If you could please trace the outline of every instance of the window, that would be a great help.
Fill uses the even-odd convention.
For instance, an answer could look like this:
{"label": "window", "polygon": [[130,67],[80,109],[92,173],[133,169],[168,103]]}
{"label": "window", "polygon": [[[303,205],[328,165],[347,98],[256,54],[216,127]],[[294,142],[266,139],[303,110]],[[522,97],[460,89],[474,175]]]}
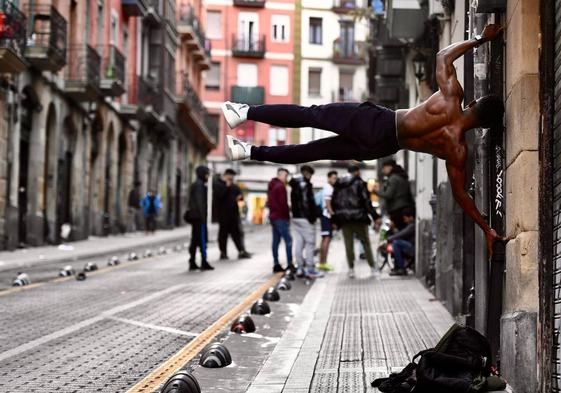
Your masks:
{"label": "window", "polygon": [[103,1],[98,0],[97,15],[97,45],[100,46],[103,44],[104,40],[104,28],[105,30],[104,23],[105,19]]}
{"label": "window", "polygon": [[285,145],[286,143],[286,129],[282,128],[278,128],[270,127],[268,133],[268,146],[274,146]]}
{"label": "window", "polygon": [[118,28],[119,24],[118,19],[119,21],[119,15],[116,11],[112,9],[111,11],[110,22],[110,43],[117,46]]}
{"label": "window", "polygon": [[206,71],[205,78],[205,88],[208,90],[220,90],[220,84],[221,64],[218,62],[212,62],[210,69]]}
{"label": "window", "polygon": [[253,87],[257,86],[258,82],[258,69],[257,64],[251,63],[239,63],[237,66],[237,85],[247,87]]}
{"label": "window", "polygon": [[339,76],[339,101],[347,102],[354,101],[353,92],[353,84],[354,72],[341,70]]}
{"label": "window", "polygon": [[321,69],[309,69],[308,74],[308,95],[312,97],[321,97],[321,73],[322,73]]}
{"label": "window", "polygon": [[288,94],[289,83],[288,72],[288,67],[286,66],[272,65],[270,71],[270,94],[274,96],[287,96]]}
{"label": "window", "polygon": [[218,39],[222,38],[222,30],[221,11],[207,11],[206,28],[206,34],[207,38],[212,39]]}
{"label": "window", "polygon": [[272,15],[271,21],[272,27],[272,41],[275,42],[285,43],[289,41],[289,27],[290,21],[288,15]]}
{"label": "window", "polygon": [[312,17],[310,17],[309,22],[309,43],[312,44],[322,44],[322,18]]}

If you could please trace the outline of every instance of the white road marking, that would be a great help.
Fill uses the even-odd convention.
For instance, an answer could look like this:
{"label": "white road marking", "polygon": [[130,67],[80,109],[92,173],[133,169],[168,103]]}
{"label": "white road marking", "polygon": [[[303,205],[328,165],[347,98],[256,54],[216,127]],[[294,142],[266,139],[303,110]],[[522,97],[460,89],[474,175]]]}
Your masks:
{"label": "white road marking", "polygon": [[148,302],[162,296],[173,292],[188,286],[188,284],[180,284],[151,294],[138,300],[115,307],[104,312],[97,316],[90,318],[49,334],[36,339],[1,353],[0,354],[0,361],[1,361],[24,352],[38,347],[51,341],[62,337],[113,316],[121,312],[126,310]]}
{"label": "white road marking", "polygon": [[188,332],[170,327],[161,326],[128,319],[116,317],[110,317],[109,319],[134,325],[150,329],[158,330],[179,335],[187,336],[191,337],[195,337],[199,335],[199,333]]}

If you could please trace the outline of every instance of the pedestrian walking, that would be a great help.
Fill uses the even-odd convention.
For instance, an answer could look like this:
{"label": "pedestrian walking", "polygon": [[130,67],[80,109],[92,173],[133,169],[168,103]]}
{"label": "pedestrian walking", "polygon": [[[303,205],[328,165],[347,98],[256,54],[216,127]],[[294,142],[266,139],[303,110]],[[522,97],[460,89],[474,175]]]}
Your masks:
{"label": "pedestrian walking", "polygon": [[321,197],[323,201],[322,205],[321,226],[321,235],[322,239],[320,249],[320,258],[319,269],[325,271],[331,271],[332,267],[327,263],[327,259],[329,248],[333,235],[333,225],[331,221],[331,218],[333,214],[332,199],[335,184],[337,183],[338,177],[337,171],[330,171],[327,175],[327,182],[323,188]]}
{"label": "pedestrian walking", "polygon": [[162,207],[161,198],[156,194],[154,190],[149,190],[147,194],[143,199],[141,203],[145,219],[146,233],[149,234],[154,234],[156,229],[157,223],[157,217]]}
{"label": "pedestrian walking", "polygon": [[228,237],[231,237],[238,251],[238,259],[244,259],[251,258],[251,254],[246,251],[243,241],[243,231],[241,223],[238,203],[243,200],[243,195],[240,188],[234,183],[234,179],[236,172],[232,169],[226,169],[222,176],[214,179],[213,186],[213,207],[214,215],[219,224],[218,240],[220,252],[220,260],[228,260],[227,245]]}
{"label": "pedestrian walking", "polygon": [[496,125],[502,125],[504,114],[504,102],[500,97],[492,95],[482,97],[463,107],[464,93],[455,71],[454,62],[466,53],[484,43],[496,39],[503,29],[500,25],[490,24],[485,27],[482,33],[469,40],[452,44],[440,51],[435,58],[436,79],[439,89],[431,97],[415,107],[394,111],[370,102],[358,103],[337,103],[307,107],[295,105],[260,105],[252,106],[225,101],[220,108],[229,126],[234,128],[249,120],[270,124],[278,127],[293,128],[311,127],[335,132],[336,136],[316,140],[300,145],[253,146],[228,135],[226,137],[226,155],[233,160],[244,160],[248,159],[286,164],[296,164],[320,160],[371,160],[389,156],[402,149],[431,154],[446,161],[446,167],[456,201],[484,232],[486,236],[488,252],[492,256],[492,247],[495,241],[504,239],[493,230],[479,212],[474,202],[465,189],[467,153],[466,134],[469,130],[480,127],[491,128]]}
{"label": "pedestrian walking", "polygon": [[301,176],[293,177],[289,183],[291,190],[292,225],[294,230],[294,250],[296,262],[298,266],[297,275],[299,277],[319,278],[324,275],[320,272],[316,271],[314,261],[315,239],[316,241],[315,225],[317,218],[317,212],[311,179],[314,173],[314,169],[308,165],[301,166]]}
{"label": "pedestrian walking", "polygon": [[354,247],[354,237],[358,238],[364,249],[365,256],[373,274],[375,271],[373,255],[369,237],[368,227],[371,221],[370,220],[376,221],[378,216],[371,202],[366,182],[364,182],[360,176],[360,168],[355,165],[351,165],[348,170],[349,175],[341,179],[335,184],[334,191],[332,198],[332,206],[334,213],[332,217],[333,222],[342,229],[349,271],[349,278],[355,278],[354,267],[355,256]]}
{"label": "pedestrian walking", "polygon": [[287,262],[287,268],[294,272],[296,270],[293,264],[292,251],[292,237],[290,233],[290,216],[286,186],[289,173],[287,169],[283,168],[279,168],[277,172],[277,177],[273,178],[268,184],[267,203],[269,210],[269,218],[272,228],[272,235],[273,272],[282,272],[285,270],[281,265],[279,260],[278,249],[282,238],[285,243]]}
{"label": "pedestrian walking", "polygon": [[139,214],[142,208],[141,204],[141,200],[140,187],[142,183],[139,181],[134,181],[133,187],[129,193],[128,198],[128,205],[127,228],[127,232],[133,232],[137,231],[138,227]]}
{"label": "pedestrian walking", "polygon": [[389,275],[407,275],[405,260],[406,256],[413,256],[415,251],[415,214],[413,209],[407,208],[402,211],[403,215],[402,220],[406,224],[404,228],[389,237],[388,236],[388,241],[392,246],[392,250],[395,261],[395,269]]}
{"label": "pedestrian walking", "polygon": [[396,228],[400,231],[406,225],[403,220],[403,213],[404,209],[414,209],[415,204],[409,183],[407,174],[403,168],[399,165],[392,158],[384,162],[382,166],[382,172],[387,178],[382,189],[375,188],[373,192],[384,200],[387,211]]}
{"label": "pedestrian walking", "polygon": [[[209,168],[205,166],[198,166],[196,169],[197,180],[191,185],[189,203],[189,209],[185,214],[186,221],[190,222],[192,226],[191,240],[189,250],[190,254],[189,265],[189,271],[200,270],[215,270],[208,262],[207,253],[208,234],[207,221],[207,184],[210,172]],[[199,249],[201,256],[201,266],[196,265],[196,257],[197,249]]]}

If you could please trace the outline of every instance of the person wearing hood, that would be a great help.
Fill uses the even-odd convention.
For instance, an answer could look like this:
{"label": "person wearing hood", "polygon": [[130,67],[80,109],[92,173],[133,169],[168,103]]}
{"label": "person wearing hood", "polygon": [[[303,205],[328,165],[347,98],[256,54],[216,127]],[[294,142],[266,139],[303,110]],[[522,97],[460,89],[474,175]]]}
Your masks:
{"label": "person wearing hood", "polygon": [[403,229],[406,225],[403,219],[403,209],[414,209],[414,199],[411,192],[407,174],[402,167],[397,164],[395,160],[391,159],[386,161],[382,164],[382,172],[387,178],[383,189],[375,189],[374,193],[385,200],[386,209],[392,221],[398,230]]}
{"label": "person wearing hood", "polygon": [[311,180],[314,173],[314,169],[308,165],[301,166],[301,176],[293,177],[289,183],[291,190],[291,200],[292,220],[295,237],[295,256],[298,267],[298,277],[307,277],[312,278],[323,277],[322,273],[316,271],[314,261],[314,254],[316,238],[315,229],[315,224],[318,216],[313,191]]}
{"label": "person wearing hood", "polygon": [[[192,225],[192,230],[191,241],[189,250],[190,254],[189,267],[189,271],[198,270],[213,270],[214,268],[208,263],[207,256],[208,229],[207,226],[207,184],[210,172],[209,168],[205,166],[198,166],[196,169],[197,180],[191,185],[189,203],[189,212],[191,216],[190,221]],[[200,249],[202,263],[200,267],[196,264],[196,255],[197,249]]]}
{"label": "person wearing hood", "polygon": [[279,245],[282,237],[285,243],[288,268],[292,271],[296,271],[292,261],[292,238],[290,232],[290,217],[286,185],[289,173],[287,169],[283,168],[279,168],[277,172],[277,177],[273,178],[268,184],[267,203],[269,210],[269,219],[272,227],[273,237],[272,245],[273,263],[273,273],[282,272],[285,270],[280,264],[278,252]]}
{"label": "person wearing hood", "polygon": [[359,239],[364,249],[367,261],[372,270],[373,275],[375,272],[375,265],[369,237],[368,226],[371,222],[371,218],[375,222],[379,217],[372,205],[366,183],[360,176],[360,168],[355,165],[351,165],[348,170],[349,175],[341,179],[335,184],[334,191],[331,202],[333,211],[332,220],[334,224],[342,229],[348,265],[349,269],[348,274],[349,278],[355,278],[354,267],[355,254],[354,251],[354,240],[355,236]]}

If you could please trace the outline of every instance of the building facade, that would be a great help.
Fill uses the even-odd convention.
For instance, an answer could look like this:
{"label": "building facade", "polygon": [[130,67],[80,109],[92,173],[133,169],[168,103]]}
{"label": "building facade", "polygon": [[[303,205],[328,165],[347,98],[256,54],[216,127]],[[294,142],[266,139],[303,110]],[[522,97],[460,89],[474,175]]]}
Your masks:
{"label": "building facade", "polygon": [[[158,191],[165,205],[159,218],[162,227],[179,225],[180,212],[185,206],[186,189],[193,162],[201,161],[214,143],[216,136],[204,130],[205,142],[197,136],[198,128],[179,129],[183,93],[176,82],[177,68],[193,54],[181,44],[177,28],[175,0],[133,0],[76,1],[70,0],[20,1],[2,0],[0,9],[3,14],[0,42],[0,69],[2,81],[0,99],[0,123],[3,163],[0,167],[0,214],[4,224],[0,227],[1,247],[11,249],[21,245],[39,245],[86,238],[90,235],[104,235],[125,231],[128,218],[127,199],[133,183],[141,180],[143,193],[149,188]],[[65,223],[71,227],[69,238],[61,238],[61,229]],[[201,67],[191,66],[192,73],[199,76],[204,68],[203,61]]]}
{"label": "building facade", "polygon": [[[249,121],[234,130],[230,130],[220,114],[219,104],[227,100],[254,105],[265,104],[287,104],[293,102],[293,85],[295,38],[295,12],[296,6],[294,0],[236,0],[232,1],[204,0],[204,6],[206,11],[205,24],[206,33],[212,44],[212,63],[204,79],[204,102],[219,124],[220,135],[217,149],[212,152],[209,158],[214,170],[220,172],[233,164],[225,160],[224,151],[224,136],[229,133],[250,143],[276,145],[290,143],[292,138],[291,130]],[[248,193],[248,220],[255,223],[262,223],[267,182],[274,176],[276,169],[269,170],[253,163],[237,163],[235,168],[239,173],[239,178]]]}

